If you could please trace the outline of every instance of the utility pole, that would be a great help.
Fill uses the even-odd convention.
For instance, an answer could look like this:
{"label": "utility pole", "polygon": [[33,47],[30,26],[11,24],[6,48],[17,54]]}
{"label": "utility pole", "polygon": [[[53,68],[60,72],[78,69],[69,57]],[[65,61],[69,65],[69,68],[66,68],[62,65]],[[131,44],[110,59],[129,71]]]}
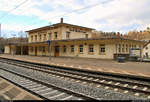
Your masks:
{"label": "utility pole", "polygon": [[[49,52],[50,56],[49,54],[49,60],[51,60],[51,54],[52,50],[51,45],[51,40],[50,36],[48,42],[47,40],[48,44],[50,53]],[[49,25],[50,23],[49,28],[50,26],[50,32],[52,35],[52,31],[54,27],[53,24],[52,26],[50,21]]]}
{"label": "utility pole", "polygon": [[0,39],[1,37],[1,22],[0,24]]}

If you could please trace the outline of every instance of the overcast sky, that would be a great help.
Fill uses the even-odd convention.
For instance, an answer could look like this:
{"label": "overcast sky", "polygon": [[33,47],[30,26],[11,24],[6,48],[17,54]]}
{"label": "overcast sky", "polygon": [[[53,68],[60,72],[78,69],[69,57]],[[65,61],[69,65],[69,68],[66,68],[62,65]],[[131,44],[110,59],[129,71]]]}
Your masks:
{"label": "overcast sky", "polygon": [[[60,18],[63,17],[65,23],[69,23],[82,26],[94,28],[97,30],[106,31],[110,31],[121,32],[125,33],[131,30],[141,30],[146,29],[147,26],[150,26],[150,0],[0,0],[0,21],[1,25],[2,33],[5,37],[9,36],[9,37],[13,34],[18,34],[16,33],[22,30],[24,31],[40,27],[49,25],[50,23],[53,24],[58,23],[60,22]],[[24,1],[26,2],[22,4],[22,5],[14,10],[12,10]],[[87,9],[83,9],[81,8],[86,8]],[[72,11],[76,11],[77,12],[72,12]]]}

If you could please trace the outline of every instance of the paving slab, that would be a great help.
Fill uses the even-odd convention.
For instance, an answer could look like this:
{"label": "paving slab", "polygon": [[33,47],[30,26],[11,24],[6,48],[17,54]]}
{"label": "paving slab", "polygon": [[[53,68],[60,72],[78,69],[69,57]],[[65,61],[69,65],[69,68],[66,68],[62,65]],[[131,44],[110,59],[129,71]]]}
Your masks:
{"label": "paving slab", "polygon": [[42,99],[32,94],[21,88],[20,88],[17,86],[4,79],[0,77],[0,101],[9,100],[42,100]]}

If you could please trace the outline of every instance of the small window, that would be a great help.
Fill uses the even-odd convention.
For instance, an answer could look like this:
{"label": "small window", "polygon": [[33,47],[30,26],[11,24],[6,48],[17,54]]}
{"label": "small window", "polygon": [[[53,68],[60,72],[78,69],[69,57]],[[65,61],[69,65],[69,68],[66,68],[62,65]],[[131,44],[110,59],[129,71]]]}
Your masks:
{"label": "small window", "polygon": [[46,34],[44,34],[44,42],[46,39]]}
{"label": "small window", "polygon": [[100,47],[100,53],[105,53],[105,44],[101,44]]}
{"label": "small window", "polygon": [[134,45],[131,45],[132,48],[134,48]]}
{"label": "small window", "polygon": [[74,52],[74,45],[71,45],[71,52]]}
{"label": "small window", "polygon": [[126,43],[126,52],[128,52],[128,45]]}
{"label": "small window", "polygon": [[35,41],[37,41],[37,35],[35,35]]}
{"label": "small window", "polygon": [[134,45],[134,48],[136,48],[136,45]]}
{"label": "small window", "polygon": [[92,44],[93,45],[89,45],[89,52],[92,53],[94,52],[94,45]]}
{"label": "small window", "polygon": [[79,52],[82,53],[83,53],[83,45],[78,46],[80,47]]}
{"label": "small window", "polygon": [[58,35],[56,31],[54,34],[55,34],[55,39],[57,39]]}
{"label": "small window", "polygon": [[119,43],[119,49],[118,47],[120,53],[121,51],[121,45]]}
{"label": "small window", "polygon": [[70,32],[66,32],[66,38],[70,38]]}
{"label": "small window", "polygon": [[39,51],[43,52],[42,51],[42,46],[40,46],[39,49]]}
{"label": "small window", "polygon": [[69,31],[74,31],[74,28],[69,28]]}
{"label": "small window", "polygon": [[85,34],[85,38],[88,38],[88,34]]}
{"label": "small window", "polygon": [[75,28],[72,28],[72,31],[75,31]]}
{"label": "small window", "polygon": [[129,45],[129,52],[131,48],[131,45]]}
{"label": "small window", "polygon": [[30,47],[31,51],[32,53],[33,51],[33,47]]}
{"label": "small window", "polygon": [[31,36],[31,41],[33,41],[33,36]]}
{"label": "small window", "polygon": [[78,30],[79,29],[75,28],[75,32],[78,32]]}
{"label": "small window", "polygon": [[41,41],[41,33],[39,36],[39,40]]}
{"label": "small window", "polygon": [[63,47],[63,51],[66,52],[66,46],[64,45]]}
{"label": "small window", "polygon": [[45,52],[45,46],[42,47],[43,52]]}
{"label": "small window", "polygon": [[52,33],[49,33],[49,40],[53,39],[52,38]]}
{"label": "small window", "polygon": [[124,43],[122,46],[122,52],[124,52]]}

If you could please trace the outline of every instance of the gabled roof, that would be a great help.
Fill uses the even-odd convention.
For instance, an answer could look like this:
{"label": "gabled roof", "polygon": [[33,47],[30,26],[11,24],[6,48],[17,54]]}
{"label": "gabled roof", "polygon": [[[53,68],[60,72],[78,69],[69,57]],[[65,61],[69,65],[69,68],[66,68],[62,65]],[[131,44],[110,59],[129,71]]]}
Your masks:
{"label": "gabled roof", "polygon": [[[95,30],[95,29],[81,26],[71,24],[65,23],[57,23],[52,25],[50,25],[54,27],[65,26],[71,26],[83,28],[89,30]],[[42,30],[46,30],[47,28],[47,30],[53,27],[48,26],[45,26],[43,27],[42,27],[30,30],[29,30],[25,32],[29,32],[29,33],[38,31]]]}

